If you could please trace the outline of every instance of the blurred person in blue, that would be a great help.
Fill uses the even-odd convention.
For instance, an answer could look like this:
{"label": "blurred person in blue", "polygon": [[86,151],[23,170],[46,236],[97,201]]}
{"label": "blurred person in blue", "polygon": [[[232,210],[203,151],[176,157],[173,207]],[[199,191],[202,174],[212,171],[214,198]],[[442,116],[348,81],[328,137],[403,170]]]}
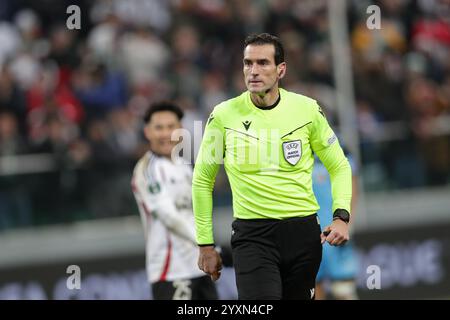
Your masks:
{"label": "blurred person in blue", "polygon": [[[317,300],[324,300],[328,297],[339,300],[354,300],[358,299],[356,289],[356,285],[355,281],[357,269],[357,261],[352,242],[351,240],[342,246],[333,246],[326,242],[323,245],[322,261],[316,279],[315,295]],[[320,207],[318,215],[322,231],[324,231],[324,227],[330,225],[333,219],[331,214],[332,210],[332,192],[330,178],[326,168],[316,156],[312,175],[313,183],[313,190]],[[358,192],[357,176],[358,172],[356,162],[344,147],[343,149],[352,169],[352,187],[353,193],[351,206],[353,212],[357,198]],[[354,222],[354,215],[349,223],[351,231],[351,226]]]}

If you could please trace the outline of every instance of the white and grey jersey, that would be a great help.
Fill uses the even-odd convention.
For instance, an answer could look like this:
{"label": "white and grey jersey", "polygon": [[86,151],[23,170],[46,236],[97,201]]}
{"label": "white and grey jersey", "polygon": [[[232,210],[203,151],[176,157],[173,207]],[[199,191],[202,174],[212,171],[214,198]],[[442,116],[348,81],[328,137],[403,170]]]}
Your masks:
{"label": "white and grey jersey", "polygon": [[195,226],[192,208],[192,169],[189,165],[183,164],[180,158],[173,162],[167,158],[156,155],[148,151],[137,163],[133,172],[132,185],[133,192],[138,205],[145,233],[146,247],[146,263],[148,278],[151,283],[159,281],[171,281],[196,277],[206,275],[197,267],[198,247],[195,238]]}

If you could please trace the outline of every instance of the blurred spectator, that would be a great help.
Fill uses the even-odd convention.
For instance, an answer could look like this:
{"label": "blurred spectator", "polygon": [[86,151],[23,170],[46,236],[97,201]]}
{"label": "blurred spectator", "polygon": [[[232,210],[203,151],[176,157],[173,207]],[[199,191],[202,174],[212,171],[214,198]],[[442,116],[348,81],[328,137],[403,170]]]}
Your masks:
{"label": "blurred spectator", "polygon": [[30,116],[30,121],[31,131],[33,135],[33,122],[31,122],[31,114],[39,112],[40,113],[56,112],[69,121],[75,123],[80,123],[84,117],[84,112],[83,107],[75,96],[70,87],[62,80],[63,76],[61,70],[51,60],[45,64],[31,87],[28,91],[27,98],[27,109]]}
{"label": "blurred spectator", "polygon": [[[19,226],[22,227],[31,225],[32,219],[32,210],[30,201],[28,191],[24,184],[27,180],[19,175],[13,175],[1,169],[0,174],[0,230]],[[0,111],[0,159],[6,161],[4,157],[24,154],[28,151],[26,143],[19,133],[19,128],[17,118],[12,112]],[[14,161],[13,159],[8,161]]]}
{"label": "blurred spectator", "polygon": [[0,66],[2,66],[6,63],[8,59],[12,58],[19,48],[20,48],[21,42],[20,34],[15,27],[7,22],[2,21],[0,24],[0,43],[2,44],[0,48]]}
{"label": "blurred spectator", "polygon": [[135,32],[129,32],[124,34],[120,43],[120,53],[122,56],[125,70],[131,85],[151,85],[159,80],[165,70],[170,58],[170,52],[165,44],[148,28],[140,27],[135,30]]}
{"label": "blurred spectator", "polygon": [[[122,215],[136,210],[128,186],[129,166],[143,153],[142,114],[151,101],[170,98],[177,101],[186,113],[184,124],[194,138],[194,120],[205,120],[216,103],[245,90],[242,78],[242,40],[248,33],[265,31],[279,35],[285,44],[288,72],[281,84],[287,89],[316,98],[327,111],[328,120],[337,126],[336,95],[329,35],[327,0],[170,0],[94,0],[78,0],[0,1],[0,113],[10,138],[1,137],[0,155],[30,152],[48,153],[57,163],[56,171],[42,174],[30,184],[24,183],[29,188],[35,223],[69,221],[76,211],[89,211],[93,217]],[[423,187],[450,183],[450,140],[448,120],[450,112],[450,7],[447,0],[355,0],[348,2],[350,37],[359,134],[361,139],[363,181],[372,189]],[[81,30],[68,30],[65,25],[66,9],[69,4],[79,4],[82,13]],[[381,6],[381,30],[368,30],[366,8],[372,4]],[[216,189],[219,203],[225,203],[226,177],[219,174]],[[37,200],[47,199],[53,206],[46,206]],[[195,157],[196,137],[190,144]],[[54,194],[43,191],[46,187],[55,190]],[[57,210],[68,215],[55,215]]]}
{"label": "blurred spectator", "polygon": [[[171,41],[171,47],[173,50],[172,59],[173,73],[171,79],[172,84],[175,90],[174,94],[177,96],[191,96],[198,101],[200,97],[202,88],[201,85],[201,78],[202,72],[201,68],[205,68],[205,63],[202,55],[200,42],[199,33],[193,26],[187,25],[181,25],[175,29]],[[189,78],[189,82],[185,80]]]}
{"label": "blurred spectator", "polygon": [[111,129],[111,137],[115,147],[115,153],[120,155],[120,157],[124,159],[123,166],[128,166],[132,168],[139,155],[140,137],[139,126],[140,122],[133,116],[133,114],[126,109],[112,111],[108,116]]}
{"label": "blurred spectator", "polygon": [[211,71],[204,74],[202,82],[202,89],[203,87],[201,102],[200,102],[202,110],[205,114],[209,114],[212,110],[214,106],[223,101],[229,98],[229,97],[226,91],[225,80],[222,74],[223,73]]}
{"label": "blurred spectator", "polygon": [[[134,201],[129,187],[129,183],[124,183],[130,180],[129,168],[133,165],[126,157],[117,150],[117,141],[114,141],[111,125],[104,119],[98,119],[93,121],[89,124],[87,129],[91,155],[89,160],[88,175],[88,192],[87,190],[89,211],[93,217],[98,218],[113,216],[119,216],[129,212],[130,204]],[[125,208],[128,203],[128,208]]]}
{"label": "blurred spectator", "polygon": [[50,51],[48,57],[48,59],[56,62],[59,68],[59,85],[67,85],[71,76],[71,72],[79,65],[79,58],[77,50],[77,44],[76,31],[69,30],[65,25],[58,24],[53,27],[50,34]]}
{"label": "blurred spectator", "polygon": [[414,48],[418,51],[423,53],[427,56],[431,58],[432,68],[434,66],[432,76],[437,80],[442,80],[444,70],[437,66],[447,63],[450,52],[450,21],[445,21],[441,19],[423,18],[415,22],[412,28],[412,43]]}
{"label": "blurred spectator", "polygon": [[1,111],[0,116],[0,155],[4,156],[9,155],[22,154],[29,150],[28,149],[26,143],[22,136],[20,135],[18,123],[17,118],[12,112],[6,111]]}
{"label": "blurred spectator", "polygon": [[71,221],[70,213],[73,207],[77,205],[73,200],[76,190],[78,177],[75,171],[75,166],[81,166],[87,159],[87,155],[79,141],[79,129],[76,124],[69,121],[64,117],[57,113],[50,112],[44,116],[40,132],[39,140],[35,140],[32,147],[35,153],[47,154],[55,165],[56,170],[49,171],[41,174],[41,179],[33,181],[34,198],[35,200],[34,204],[38,209],[41,214],[38,218],[39,223],[61,223],[67,221]]}
{"label": "blurred spectator", "polygon": [[403,52],[406,47],[406,42],[405,35],[399,24],[387,18],[381,20],[382,28],[372,30],[367,28],[365,20],[361,21],[354,29],[352,35],[352,43],[357,53],[362,54],[367,61],[370,62],[375,63],[380,61],[385,50],[389,49],[395,52]]}
{"label": "blurred spectator", "polygon": [[36,59],[27,52],[21,52],[11,61],[9,65],[9,69],[17,84],[22,90],[28,90],[32,85],[38,81],[41,70],[40,65]]}
{"label": "blurred spectator", "polygon": [[170,27],[171,21],[170,1],[160,0],[148,0],[144,1],[140,0],[130,0],[126,1],[118,0],[100,0],[95,2],[91,12],[91,17],[93,21],[97,23],[109,14],[113,14],[118,17],[122,21],[127,24],[140,27],[151,27],[161,33],[165,32]]}
{"label": "blurred spectator", "polygon": [[25,94],[19,87],[12,77],[9,71],[4,67],[0,72],[0,111],[6,110],[11,112],[15,114],[18,124],[21,135],[25,137],[26,135],[26,101]]}
{"label": "blurred spectator", "polygon": [[427,178],[428,185],[441,185],[447,183],[450,172],[450,140],[448,136],[436,135],[433,130],[435,124],[434,120],[445,112],[444,107],[438,99],[438,89],[436,84],[429,80],[423,78],[414,80],[407,84],[406,91],[408,108],[411,114],[411,121],[414,134],[418,141],[420,148],[420,152],[423,156],[425,162]]}
{"label": "blurred spectator", "polygon": [[243,36],[249,34],[256,33],[262,29],[265,18],[266,6],[264,1],[250,0],[232,0],[232,6],[234,7],[235,19],[237,18],[240,24],[242,24],[242,31]]}
{"label": "blurred spectator", "polygon": [[311,48],[308,54],[308,63],[310,71],[308,77],[311,81],[331,85],[333,85],[333,82],[330,62],[331,58],[329,52],[326,47],[322,46],[318,46]]}
{"label": "blurred spectator", "polygon": [[21,34],[22,40],[22,48],[23,52],[29,53],[36,58],[41,58],[47,55],[50,49],[49,41],[43,36],[42,32],[41,23],[39,17],[33,10],[29,9],[23,9],[16,14],[14,20],[17,27]]}
{"label": "blurred spectator", "polygon": [[121,73],[109,71],[104,64],[98,63],[92,63],[88,62],[79,69],[74,77],[73,85],[78,97],[83,104],[88,118],[99,117],[103,117],[111,111],[125,106],[127,97],[125,79]]}
{"label": "blurred spectator", "polygon": [[88,36],[87,43],[88,48],[93,52],[96,61],[102,61],[109,69],[114,70],[118,69],[119,60],[116,52],[118,48],[119,35],[122,25],[118,17],[112,14],[107,14],[99,24],[94,26]]}
{"label": "blurred spectator", "polygon": [[181,25],[175,30],[174,35],[172,39],[172,44],[171,48],[173,51],[174,60],[188,61],[192,63],[201,63],[201,56],[199,38],[199,34],[197,30],[193,27],[189,25]]}

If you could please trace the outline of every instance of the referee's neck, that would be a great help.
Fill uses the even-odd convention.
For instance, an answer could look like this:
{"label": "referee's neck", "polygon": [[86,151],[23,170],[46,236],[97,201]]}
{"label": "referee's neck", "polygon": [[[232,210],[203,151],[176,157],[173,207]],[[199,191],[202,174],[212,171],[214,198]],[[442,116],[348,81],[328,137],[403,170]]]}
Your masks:
{"label": "referee's neck", "polygon": [[275,87],[271,89],[270,90],[263,93],[251,93],[250,97],[253,103],[256,107],[265,108],[274,105],[278,100],[280,95],[278,87]]}

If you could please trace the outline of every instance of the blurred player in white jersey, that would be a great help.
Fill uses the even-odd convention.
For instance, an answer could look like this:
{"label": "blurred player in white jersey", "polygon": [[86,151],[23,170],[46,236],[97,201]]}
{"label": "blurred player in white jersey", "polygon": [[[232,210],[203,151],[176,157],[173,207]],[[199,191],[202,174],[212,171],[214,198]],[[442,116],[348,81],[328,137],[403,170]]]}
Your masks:
{"label": "blurred player in white jersey", "polygon": [[146,242],[146,263],[148,278],[152,286],[153,299],[178,300],[217,299],[217,292],[215,286],[210,277],[205,275],[197,266],[198,248],[195,237],[195,228],[191,195],[192,169],[190,165],[185,165],[177,155],[172,156],[172,150],[179,141],[171,141],[173,131],[181,128],[182,110],[176,105],[170,102],[160,102],[152,105],[146,113],[144,133],[149,143],[149,150],[139,161],[135,167],[132,180],[132,189],[138,205],[144,229]]}

